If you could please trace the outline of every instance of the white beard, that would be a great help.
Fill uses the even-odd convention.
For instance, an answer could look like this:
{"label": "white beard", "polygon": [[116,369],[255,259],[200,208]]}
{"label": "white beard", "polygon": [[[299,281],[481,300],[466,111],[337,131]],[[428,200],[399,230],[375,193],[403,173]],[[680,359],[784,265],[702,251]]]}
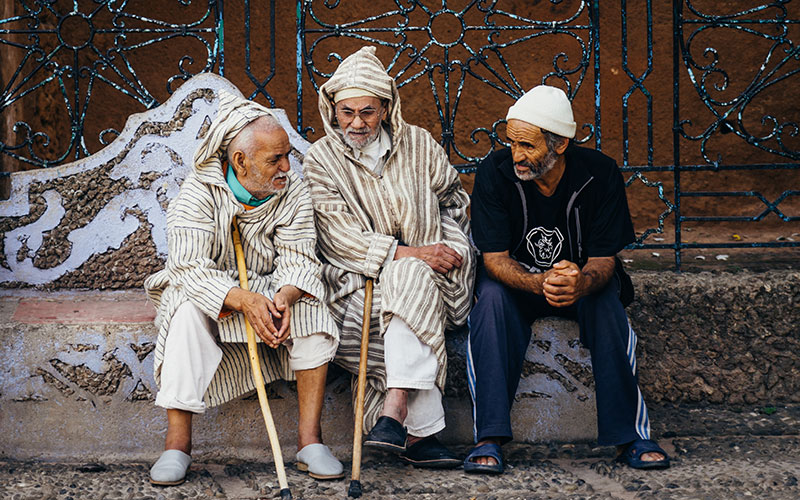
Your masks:
{"label": "white beard", "polygon": [[342,133],[343,140],[347,145],[354,149],[361,149],[374,142],[378,139],[381,129],[378,125],[371,133],[362,139],[354,140],[349,136],[349,133],[361,129],[356,129],[349,127]]}
{"label": "white beard", "polygon": [[278,172],[271,177],[269,184],[264,191],[269,195],[277,194],[285,190],[288,186],[288,182],[284,184],[283,188],[278,188],[274,187],[274,182],[279,179],[288,179],[287,173],[282,172]]}

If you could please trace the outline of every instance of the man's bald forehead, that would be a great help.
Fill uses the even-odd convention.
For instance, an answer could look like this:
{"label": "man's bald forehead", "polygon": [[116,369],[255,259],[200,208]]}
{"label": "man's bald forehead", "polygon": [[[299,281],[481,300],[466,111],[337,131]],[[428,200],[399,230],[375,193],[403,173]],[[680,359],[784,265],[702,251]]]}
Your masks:
{"label": "man's bald forehead", "polygon": [[282,129],[282,127],[278,121],[272,115],[263,115],[246,125],[234,138],[232,144],[238,140],[242,140],[244,138],[250,139],[255,132],[271,132],[277,129]]}
{"label": "man's bald forehead", "polygon": [[240,130],[231,142],[228,147],[227,153],[229,157],[237,150],[244,152],[246,156],[251,156],[252,152],[251,148],[254,134],[260,132],[265,133],[269,133],[278,129],[283,130],[283,128],[276,118],[270,115],[263,115],[245,126],[242,130]]}

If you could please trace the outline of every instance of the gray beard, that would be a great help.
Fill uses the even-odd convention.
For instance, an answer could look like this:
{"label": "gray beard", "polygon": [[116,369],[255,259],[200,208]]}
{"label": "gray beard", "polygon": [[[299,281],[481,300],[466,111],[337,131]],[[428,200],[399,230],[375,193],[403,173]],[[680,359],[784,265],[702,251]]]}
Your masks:
{"label": "gray beard", "polygon": [[349,128],[342,132],[342,137],[345,144],[354,149],[361,149],[374,142],[378,139],[381,130],[380,127],[376,127],[372,134],[368,136],[362,143],[355,141],[350,138],[347,133],[349,131],[353,129]]}
{"label": "gray beard", "polygon": [[526,165],[531,169],[525,173],[519,173],[515,167],[514,170],[515,175],[522,181],[529,181],[541,178],[551,170],[552,170],[556,163],[557,162],[558,154],[549,150],[538,166]]}

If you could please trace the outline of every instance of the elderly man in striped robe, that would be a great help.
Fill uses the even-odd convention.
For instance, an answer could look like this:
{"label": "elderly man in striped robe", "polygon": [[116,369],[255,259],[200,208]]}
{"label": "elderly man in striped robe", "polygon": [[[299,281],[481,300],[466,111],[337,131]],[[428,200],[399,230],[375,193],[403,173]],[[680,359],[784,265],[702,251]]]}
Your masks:
{"label": "elderly man in striped robe", "polygon": [[445,328],[464,324],[470,308],[475,259],[468,239],[469,224],[467,214],[469,199],[443,149],[427,131],[402,121],[399,92],[371,47],[364,47],[344,60],[333,75],[320,89],[319,108],[327,135],[313,144],[304,159],[304,175],[310,186],[318,230],[318,247],[324,258],[323,276],[329,291],[329,305],[342,335],[336,362],[357,374],[366,278],[375,280],[368,359],[368,374],[364,429],[371,429],[363,444],[399,454],[402,460],[419,467],[452,468],[460,464],[455,455],[433,436],[445,427],[442,393],[446,376]]}
{"label": "elderly man in striped robe", "polygon": [[[154,404],[167,409],[168,425],[164,452],[151,470],[151,481],[162,486],[182,483],[190,463],[192,415],[255,390],[246,345],[245,316],[261,341],[258,345],[265,382],[297,379],[299,407],[297,467],[318,479],[343,477],[343,466],[322,443],[320,421],[328,362],[333,359],[338,345],[338,329],[325,304],[320,262],[315,255],[316,237],[311,200],[306,184],[290,169],[288,157],[292,148],[286,133],[269,110],[257,104],[222,92],[218,114],[194,156],[194,167],[168,208],[168,257],[165,269],[147,278],[145,287],[158,312],[156,322],[159,331],[154,364],[155,379],[160,389]],[[232,237],[233,218],[238,218],[251,292],[240,288]]]}

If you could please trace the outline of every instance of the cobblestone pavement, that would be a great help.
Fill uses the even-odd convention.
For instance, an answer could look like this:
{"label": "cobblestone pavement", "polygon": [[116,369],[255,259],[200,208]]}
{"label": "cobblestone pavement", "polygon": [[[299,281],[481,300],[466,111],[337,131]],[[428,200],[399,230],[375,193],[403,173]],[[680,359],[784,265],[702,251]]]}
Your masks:
{"label": "cobblestone pavement", "polygon": [[[636,471],[612,462],[613,449],[580,444],[507,445],[504,449],[508,472],[501,476],[469,476],[460,471],[424,471],[404,465],[391,456],[366,451],[362,468],[363,498],[432,499],[677,499],[800,499],[800,406],[740,410],[664,408],[651,412],[662,424],[653,430],[660,435],[660,443],[673,456],[673,467],[665,471]],[[193,463],[187,480],[183,485],[168,488],[154,487],[148,483],[148,463],[105,464],[26,462],[0,462],[0,499],[150,499],[165,500],[199,498],[226,499],[278,499],[278,487],[273,464],[268,462],[257,463],[228,460]],[[329,482],[318,482],[299,472],[289,463],[287,473],[294,498],[314,499],[345,498],[350,478]],[[454,449],[465,454],[468,448],[462,445]]]}

